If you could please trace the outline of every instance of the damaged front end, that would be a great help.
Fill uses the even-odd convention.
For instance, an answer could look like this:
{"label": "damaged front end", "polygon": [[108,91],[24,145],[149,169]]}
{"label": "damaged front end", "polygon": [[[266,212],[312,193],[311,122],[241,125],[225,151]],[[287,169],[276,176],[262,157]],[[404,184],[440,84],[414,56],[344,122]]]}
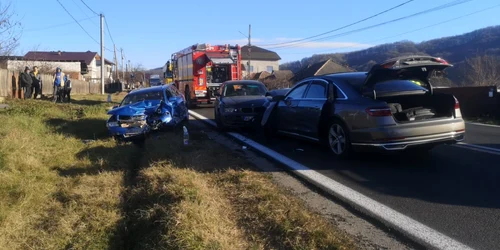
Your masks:
{"label": "damaged front end", "polygon": [[118,139],[126,141],[143,138],[149,133],[156,130],[159,130],[170,125],[173,120],[172,118],[171,107],[167,105],[162,101],[155,105],[151,102],[140,101],[136,103],[121,107],[114,108],[107,113],[111,115],[107,122],[107,127],[110,135]]}

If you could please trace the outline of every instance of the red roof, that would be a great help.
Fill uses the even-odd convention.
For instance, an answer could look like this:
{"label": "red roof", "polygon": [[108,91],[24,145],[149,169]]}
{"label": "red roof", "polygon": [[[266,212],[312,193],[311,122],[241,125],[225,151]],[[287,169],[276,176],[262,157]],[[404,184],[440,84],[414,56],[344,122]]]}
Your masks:
{"label": "red roof", "polygon": [[[88,65],[92,62],[92,60],[98,56],[98,53],[89,51],[85,52],[63,52],[53,51],[49,52],[41,51],[29,51],[24,57],[25,60],[50,61],[61,61],[78,62],[82,62]],[[104,60],[106,64],[114,64],[108,60]]]}

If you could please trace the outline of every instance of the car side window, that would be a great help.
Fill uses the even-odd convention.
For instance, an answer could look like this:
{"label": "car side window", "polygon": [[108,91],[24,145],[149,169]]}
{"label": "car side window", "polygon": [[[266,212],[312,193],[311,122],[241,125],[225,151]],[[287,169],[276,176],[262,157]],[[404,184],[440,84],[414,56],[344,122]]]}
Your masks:
{"label": "car side window", "polygon": [[308,90],[305,98],[326,98],[327,96],[327,92],[326,83],[322,81],[314,80],[316,81],[313,81]]}
{"label": "car side window", "polygon": [[336,99],[344,99],[348,98],[344,95],[343,91],[341,91],[341,89],[334,85],[333,85],[335,92],[336,90],[337,95]]}
{"label": "car side window", "polygon": [[304,82],[299,86],[292,90],[287,96],[287,98],[289,98],[298,99],[303,97],[304,93],[305,92],[309,82]]}

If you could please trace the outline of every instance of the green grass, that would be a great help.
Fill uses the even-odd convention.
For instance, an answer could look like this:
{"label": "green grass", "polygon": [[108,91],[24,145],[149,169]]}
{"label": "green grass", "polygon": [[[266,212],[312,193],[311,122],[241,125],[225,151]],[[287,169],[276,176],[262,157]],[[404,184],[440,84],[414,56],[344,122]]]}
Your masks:
{"label": "green grass", "polygon": [[[102,102],[107,96],[75,96],[72,104],[58,104],[37,100],[9,100],[10,109],[0,111],[0,118],[4,121],[0,129],[0,227],[0,249],[7,249],[352,249],[356,248],[353,240],[307,208],[303,202],[275,184],[267,174],[261,173],[243,158],[211,140],[199,129],[190,128],[190,146],[182,146],[182,134],[174,132],[163,133],[159,138],[149,138],[143,147],[117,143],[108,137],[105,125],[107,109],[115,104]],[[113,101],[119,101],[124,95],[113,96]]]}

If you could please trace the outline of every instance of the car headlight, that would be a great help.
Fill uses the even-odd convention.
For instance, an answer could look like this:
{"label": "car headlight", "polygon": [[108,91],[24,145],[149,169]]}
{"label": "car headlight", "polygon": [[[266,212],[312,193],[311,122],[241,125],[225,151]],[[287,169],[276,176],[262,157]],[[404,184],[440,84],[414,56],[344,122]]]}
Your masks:
{"label": "car headlight", "polygon": [[230,107],[225,107],[224,110],[225,113],[230,113],[239,111],[238,110],[238,109]]}
{"label": "car headlight", "polygon": [[115,127],[119,126],[118,122],[114,121],[112,122],[108,122],[107,125],[109,127]]}
{"label": "car headlight", "polygon": [[155,112],[158,114],[161,114],[162,112],[162,111],[161,107],[158,107]]}

